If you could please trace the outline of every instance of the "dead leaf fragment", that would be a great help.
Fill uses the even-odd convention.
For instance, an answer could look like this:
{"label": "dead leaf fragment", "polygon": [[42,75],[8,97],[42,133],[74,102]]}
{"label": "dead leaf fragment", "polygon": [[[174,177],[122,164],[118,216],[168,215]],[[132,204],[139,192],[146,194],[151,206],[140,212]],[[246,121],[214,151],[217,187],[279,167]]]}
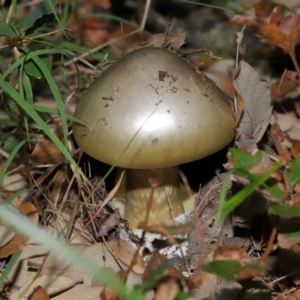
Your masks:
{"label": "dead leaf fragment", "polygon": [[[114,240],[107,242],[107,244],[109,248],[119,260],[123,262],[125,265],[130,266],[133,258],[137,249],[134,247],[128,242],[122,239],[116,239],[118,240]],[[137,255],[136,260],[134,263],[133,267],[133,271],[138,274],[143,274],[145,269],[145,265],[143,259],[140,255]]]}
{"label": "dead leaf fragment", "polygon": [[134,46],[130,51],[141,48],[148,47],[158,47],[165,48],[171,50],[178,50],[181,46],[185,44],[185,41],[187,33],[185,30],[180,29],[167,33],[168,34],[162,33],[156,34],[152,36],[144,43],[137,46]]}
{"label": "dead leaf fragment", "polygon": [[271,97],[272,101],[279,101],[289,93],[293,91],[297,88],[299,84],[296,72],[287,70],[282,77],[277,80],[271,87]]}
{"label": "dead leaf fragment", "polygon": [[15,234],[15,233],[12,229],[0,224],[0,248],[7,244],[8,242],[14,238]]}
{"label": "dead leaf fragment", "polygon": [[34,281],[31,279],[24,283],[20,290],[15,292],[10,296],[10,300],[20,299],[19,296],[22,295],[21,299],[25,299],[29,297],[38,286],[45,288],[49,296],[57,294],[62,292],[71,288],[75,285],[75,282],[68,277],[66,276],[44,275],[42,275],[34,280]]}
{"label": "dead leaf fragment", "polygon": [[50,300],[50,298],[46,290],[44,290],[46,289],[40,286],[37,286],[33,291],[31,295],[29,296],[28,300]]}
{"label": "dead leaf fragment", "polygon": [[[16,233],[14,237],[7,243],[4,246],[0,248],[0,258],[4,258],[10,256],[22,247],[23,247],[28,239],[29,238],[25,237],[18,233]],[[19,208],[19,209],[22,213],[28,217],[37,225],[38,221],[39,217],[36,209],[32,203],[22,203]]]}
{"label": "dead leaf fragment", "polygon": [[240,69],[236,78],[234,79],[233,84],[237,92],[242,98],[244,102],[244,110],[237,128],[239,135],[237,142],[239,148],[245,147],[251,148],[256,148],[256,144],[262,137],[270,121],[272,112],[270,89],[267,84],[267,82],[263,80],[258,72],[247,63],[244,61],[240,61]]}
{"label": "dead leaf fragment", "polygon": [[62,161],[63,156],[62,155],[60,151],[53,143],[53,142],[46,138],[44,138],[39,142],[37,143],[32,153],[31,154],[31,158],[34,162],[38,163],[53,164],[60,164]]}
{"label": "dead leaf fragment", "polygon": [[5,175],[2,181],[1,186],[5,191],[9,192],[13,192],[18,191],[26,187],[27,186],[27,182],[24,176],[19,173],[13,173],[11,174]]}

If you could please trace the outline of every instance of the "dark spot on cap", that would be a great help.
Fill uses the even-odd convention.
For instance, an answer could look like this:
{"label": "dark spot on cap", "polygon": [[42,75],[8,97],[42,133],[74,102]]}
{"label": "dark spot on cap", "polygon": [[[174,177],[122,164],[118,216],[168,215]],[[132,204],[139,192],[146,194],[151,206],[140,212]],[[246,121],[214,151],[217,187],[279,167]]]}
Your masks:
{"label": "dark spot on cap", "polygon": [[82,138],[86,136],[87,136],[87,130],[85,130],[81,133],[80,137]]}
{"label": "dark spot on cap", "polygon": [[168,72],[164,71],[158,71],[158,75],[159,81],[165,81],[163,80],[167,77],[169,77],[169,76]]}
{"label": "dark spot on cap", "polygon": [[101,119],[105,126],[106,124],[107,126],[108,121],[108,117],[106,115],[105,117]]}
{"label": "dark spot on cap", "polygon": [[157,145],[159,141],[159,139],[157,138],[155,138],[151,140],[151,144],[153,145]]}
{"label": "dark spot on cap", "polygon": [[103,100],[108,101],[114,101],[113,97],[109,96],[111,97],[102,97]]}

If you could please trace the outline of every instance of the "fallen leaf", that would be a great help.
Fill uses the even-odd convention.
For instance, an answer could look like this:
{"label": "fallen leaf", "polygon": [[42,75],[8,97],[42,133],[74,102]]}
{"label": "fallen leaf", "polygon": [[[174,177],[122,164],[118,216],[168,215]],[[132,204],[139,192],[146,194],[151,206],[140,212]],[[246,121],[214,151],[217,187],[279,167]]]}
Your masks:
{"label": "fallen leaf", "polygon": [[46,138],[43,138],[42,140],[37,143],[32,153],[31,154],[31,158],[35,163],[48,164],[58,164],[62,163],[63,156],[62,155],[60,151],[53,143],[53,142]]}
{"label": "fallen leaf", "polygon": [[40,286],[37,286],[33,291],[29,297],[28,300],[50,300],[50,298],[46,290],[44,290],[46,289]]}
{"label": "fallen leaf", "polygon": [[0,248],[7,244],[8,242],[14,238],[15,234],[15,233],[12,229],[0,224]]}
{"label": "fallen leaf", "polygon": [[24,283],[20,290],[15,292],[10,296],[10,300],[15,300],[19,299],[20,295],[23,295],[21,299],[25,299],[29,297],[38,286],[40,286],[44,288],[49,296],[55,295],[69,289],[73,287],[76,283],[68,277],[67,276],[63,276],[47,275],[44,274],[39,277],[37,277],[34,281],[31,279]]}
{"label": "fallen leaf", "polygon": [[[5,258],[11,255],[23,247],[28,239],[29,238],[25,237],[18,233],[16,233],[14,237],[7,243],[2,247],[0,249],[0,258]],[[23,214],[27,216],[37,225],[38,221],[39,217],[36,209],[32,203],[22,203],[19,208],[19,209]]]}
{"label": "fallen leaf", "polygon": [[[64,274],[75,282],[81,281],[87,286],[101,286],[101,283],[95,281],[93,275],[87,272],[84,272],[76,267],[67,265],[57,257],[50,254],[44,262],[44,257],[48,252],[46,248],[38,245],[32,245],[27,243],[22,252],[17,262],[9,274],[7,279],[13,284],[19,286],[23,286],[28,279],[33,277],[34,272],[31,271],[42,268],[42,274],[54,275],[59,276]],[[126,271],[126,265],[121,261],[116,261],[116,255],[112,255],[103,243],[96,243],[92,245],[69,245],[70,248],[74,248],[84,256],[92,260],[100,268],[105,268],[115,273],[120,272],[122,267]],[[127,279],[127,284],[138,284],[137,279],[141,281],[140,276],[136,277],[134,272],[130,272]],[[131,261],[133,257],[127,256],[126,261]],[[140,267],[138,264],[136,269],[140,271]]]}
{"label": "fallen leaf", "polygon": [[[107,242],[107,244],[109,248],[119,260],[123,262],[125,265],[130,266],[133,258],[137,249],[134,247],[128,242],[122,239],[118,239]],[[145,266],[143,258],[138,254],[132,268],[135,273],[139,274],[143,274],[145,269]]]}
{"label": "fallen leaf", "polygon": [[71,289],[57,296],[51,298],[51,299],[56,300],[75,300],[79,299],[90,300],[100,300],[99,296],[103,288],[103,287],[96,286],[98,287],[92,287],[82,284],[75,286]]}
{"label": "fallen leaf", "polygon": [[159,284],[156,290],[155,297],[154,295],[154,300],[171,300],[175,299],[177,294],[180,290],[180,284],[175,278],[169,277],[171,278],[168,278],[164,281]]}
{"label": "fallen leaf", "polygon": [[258,21],[254,19],[254,18],[250,16],[240,15],[235,15],[228,23],[233,26],[238,26],[242,27],[246,25],[248,27],[258,27],[259,25]]}
{"label": "fallen leaf", "polygon": [[95,17],[89,16],[86,17],[73,19],[69,26],[79,38],[84,40],[86,46],[92,46],[101,44],[107,40],[108,36],[108,28],[106,23],[102,21]]}
{"label": "fallen leaf", "polygon": [[27,182],[24,176],[19,173],[11,173],[13,174],[9,174],[5,175],[2,181],[1,186],[5,191],[9,192],[13,192],[18,191],[26,187],[27,186]]}
{"label": "fallen leaf", "polygon": [[93,0],[93,3],[105,9],[109,9],[111,7],[111,3],[110,0]]}
{"label": "fallen leaf", "polygon": [[185,30],[181,29],[166,33],[162,33],[156,34],[150,37],[146,42],[136,46],[132,47],[131,51],[137,49],[147,47],[158,47],[165,48],[171,50],[178,50],[181,46],[185,44],[185,41],[187,33]]}
{"label": "fallen leaf", "polygon": [[33,203],[27,202],[26,203],[22,203],[19,207],[19,210],[30,219],[33,223],[38,224],[39,218],[39,214],[36,208]]}
{"label": "fallen leaf", "polygon": [[270,121],[272,112],[270,89],[267,85],[267,82],[263,80],[258,72],[245,62],[241,60],[240,67],[237,77],[234,79],[233,84],[237,92],[242,98],[244,102],[244,110],[237,128],[239,134],[237,142],[236,142],[239,148],[245,147],[252,148],[256,148],[256,143],[260,141]]}
{"label": "fallen leaf", "polygon": [[279,101],[283,98],[289,93],[293,91],[297,88],[299,84],[298,81],[297,74],[296,72],[287,70],[288,71],[284,72],[283,76],[276,81],[271,87],[271,97],[272,101]]}

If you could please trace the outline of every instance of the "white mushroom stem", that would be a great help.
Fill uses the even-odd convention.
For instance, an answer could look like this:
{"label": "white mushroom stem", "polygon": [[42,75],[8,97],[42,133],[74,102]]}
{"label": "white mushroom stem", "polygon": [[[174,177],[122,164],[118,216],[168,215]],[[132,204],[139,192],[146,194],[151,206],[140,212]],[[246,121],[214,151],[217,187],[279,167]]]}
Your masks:
{"label": "white mushroom stem", "polygon": [[179,175],[178,167],[176,166],[172,167],[157,169],[127,169],[126,180],[126,194],[125,217],[129,222],[132,228],[136,228],[141,223],[145,225],[151,225],[170,220],[184,212],[181,197]]}

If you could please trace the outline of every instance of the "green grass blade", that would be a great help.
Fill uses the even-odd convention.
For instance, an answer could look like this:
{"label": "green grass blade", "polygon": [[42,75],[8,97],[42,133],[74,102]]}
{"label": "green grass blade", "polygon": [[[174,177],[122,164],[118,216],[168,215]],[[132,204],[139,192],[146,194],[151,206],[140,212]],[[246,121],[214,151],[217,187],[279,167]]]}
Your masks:
{"label": "green grass blade", "polygon": [[[24,140],[17,144],[17,145],[10,154],[9,156],[3,165],[0,172],[0,183],[2,182],[5,175],[9,166],[13,160],[14,158],[21,148],[26,142],[26,140]],[[1,80],[0,82],[1,84]]]}
{"label": "green grass blade", "polygon": [[63,131],[64,145],[67,146],[67,134],[68,136],[67,120],[63,101],[62,100],[59,91],[53,78],[47,68],[42,61],[38,56],[36,56],[32,57],[33,60],[40,69],[45,77],[49,85],[57,104],[62,125],[63,129]]}
{"label": "green grass blade", "polygon": [[6,82],[1,78],[0,79],[0,84],[6,93],[8,93],[19,105],[38,125],[50,139],[58,148],[66,158],[80,173],[83,178],[87,178],[86,177],[79,167],[77,165],[73,158],[70,154],[66,148],[55,134],[48,126],[32,107],[31,105],[27,103],[25,99],[11,87],[11,85]]}
{"label": "green grass blade", "polygon": [[34,237],[35,242],[39,243],[44,246],[50,251],[65,261],[66,264],[71,264],[86,272],[88,272],[94,276],[98,281],[114,290],[117,294],[117,295],[129,300],[144,300],[144,298],[138,290],[134,289],[127,290],[125,284],[118,279],[112,272],[106,269],[100,268],[93,262],[87,258],[83,256],[76,250],[62,244],[53,237],[37,226],[24,216],[14,211],[10,208],[4,205],[0,205],[0,218],[4,223],[12,225],[14,229],[18,231],[22,234],[30,238]]}

